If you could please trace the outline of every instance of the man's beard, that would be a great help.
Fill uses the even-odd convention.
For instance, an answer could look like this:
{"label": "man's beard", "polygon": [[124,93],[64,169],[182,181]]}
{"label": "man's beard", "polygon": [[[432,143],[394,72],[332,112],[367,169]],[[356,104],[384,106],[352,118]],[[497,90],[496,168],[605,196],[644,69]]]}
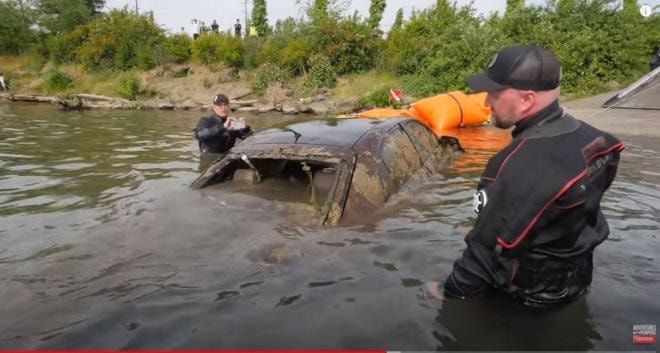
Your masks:
{"label": "man's beard", "polygon": [[513,124],[503,120],[503,119],[493,113],[491,116],[491,120],[494,126],[495,126],[502,129],[507,129],[514,125]]}

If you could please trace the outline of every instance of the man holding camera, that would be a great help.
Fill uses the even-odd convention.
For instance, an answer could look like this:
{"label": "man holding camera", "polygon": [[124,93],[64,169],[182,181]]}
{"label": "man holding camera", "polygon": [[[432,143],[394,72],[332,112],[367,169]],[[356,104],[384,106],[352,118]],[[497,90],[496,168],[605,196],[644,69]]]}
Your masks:
{"label": "man holding camera", "polygon": [[252,133],[250,127],[246,125],[244,118],[239,118],[229,117],[230,107],[229,98],[223,94],[216,94],[213,100],[213,114],[207,117],[202,117],[199,121],[195,130],[195,136],[199,143],[199,148],[201,153],[207,153],[222,154],[226,152],[236,144],[236,138],[245,139]]}

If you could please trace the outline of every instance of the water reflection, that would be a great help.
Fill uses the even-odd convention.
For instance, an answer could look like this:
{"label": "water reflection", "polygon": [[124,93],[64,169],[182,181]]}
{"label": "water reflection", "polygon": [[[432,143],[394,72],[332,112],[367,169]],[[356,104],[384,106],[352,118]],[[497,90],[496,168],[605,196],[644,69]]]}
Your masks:
{"label": "water reflection", "polygon": [[[656,323],[660,309],[655,298],[660,289],[657,232],[660,227],[660,145],[655,139],[627,138],[618,178],[602,205],[613,233],[596,251],[594,279],[591,292],[581,300],[551,312],[525,308],[494,292],[470,301],[433,301],[420,295],[423,282],[444,279],[465,246],[463,239],[475,219],[471,209],[472,195],[484,162],[510,138],[508,132],[494,129],[462,130],[461,142],[469,152],[455,164],[406,195],[393,199],[383,211],[368,217],[374,221],[352,227],[318,228],[294,223],[273,204],[253,196],[189,190],[189,184],[197,177],[200,160],[191,131],[201,114],[197,112],[61,112],[46,106],[12,105],[0,121],[0,292],[0,348],[177,349],[374,349],[411,350],[456,349],[633,350],[630,328],[635,324]],[[290,117],[254,116],[247,119],[256,130],[279,123]]]}

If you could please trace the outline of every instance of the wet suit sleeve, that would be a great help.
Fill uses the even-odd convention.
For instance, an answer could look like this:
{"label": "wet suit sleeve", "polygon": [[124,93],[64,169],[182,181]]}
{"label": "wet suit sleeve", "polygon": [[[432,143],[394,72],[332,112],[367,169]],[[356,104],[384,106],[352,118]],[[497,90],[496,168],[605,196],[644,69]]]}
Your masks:
{"label": "wet suit sleeve", "polygon": [[471,297],[477,294],[488,285],[493,282],[494,275],[492,271],[496,266],[494,255],[492,251],[478,242],[474,242],[466,240],[468,246],[463,253],[462,257],[454,263],[453,271],[444,283],[445,298],[459,298],[463,299]]}
{"label": "wet suit sleeve", "polygon": [[251,130],[250,126],[246,126],[244,129],[233,131],[235,134],[235,136],[241,139],[244,139],[248,137],[252,134],[252,130]]}
{"label": "wet suit sleeve", "polygon": [[195,135],[198,140],[203,141],[219,137],[220,136],[225,135],[226,130],[223,125],[223,124],[215,122],[211,119],[207,118],[201,118],[197,125],[195,131]]}

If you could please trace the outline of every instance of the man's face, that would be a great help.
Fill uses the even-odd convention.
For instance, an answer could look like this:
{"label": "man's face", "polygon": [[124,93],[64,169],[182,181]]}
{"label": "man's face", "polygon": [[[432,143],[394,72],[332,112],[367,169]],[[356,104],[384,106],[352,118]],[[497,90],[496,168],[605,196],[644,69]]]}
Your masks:
{"label": "man's face", "polygon": [[230,111],[230,105],[227,103],[221,103],[217,105],[213,105],[213,109],[216,114],[221,117],[227,117]]}
{"label": "man's face", "polygon": [[490,106],[492,113],[492,117],[491,118],[494,125],[500,128],[507,129],[515,124],[524,117],[523,114],[529,103],[525,98],[525,92],[510,88],[504,88],[504,89],[488,93],[486,100],[486,105]]}

